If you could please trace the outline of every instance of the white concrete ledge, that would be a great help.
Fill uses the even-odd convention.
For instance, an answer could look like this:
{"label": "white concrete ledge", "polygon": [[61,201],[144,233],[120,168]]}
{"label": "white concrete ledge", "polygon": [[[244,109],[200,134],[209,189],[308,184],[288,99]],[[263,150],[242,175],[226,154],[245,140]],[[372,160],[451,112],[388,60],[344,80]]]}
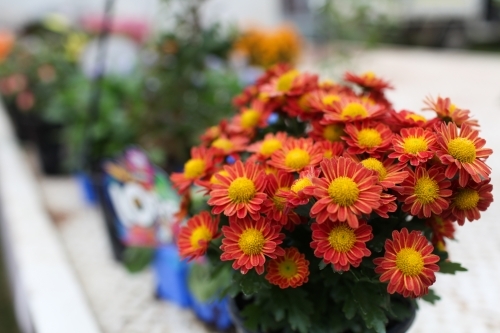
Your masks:
{"label": "white concrete ledge", "polygon": [[92,313],[64,251],[52,222],[43,205],[35,177],[17,143],[4,109],[0,105],[0,189],[2,233],[6,246],[7,260],[12,281],[18,317],[21,321],[20,325],[25,333],[96,333],[101,332]]}

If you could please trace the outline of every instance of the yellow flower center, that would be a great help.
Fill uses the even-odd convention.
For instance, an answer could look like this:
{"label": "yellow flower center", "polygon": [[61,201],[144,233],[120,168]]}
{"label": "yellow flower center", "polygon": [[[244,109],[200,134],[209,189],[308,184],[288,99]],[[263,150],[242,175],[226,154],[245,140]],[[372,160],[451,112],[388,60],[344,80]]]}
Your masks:
{"label": "yellow flower center", "polygon": [[239,239],[238,244],[242,252],[246,255],[256,255],[261,253],[263,248],[265,244],[265,239],[263,233],[259,230],[252,228],[243,231]]}
{"label": "yellow flower center", "polygon": [[424,204],[428,204],[434,202],[439,196],[439,188],[438,183],[434,180],[426,176],[418,179],[416,182],[414,189],[414,193],[420,203]]}
{"label": "yellow flower center", "polygon": [[199,249],[200,247],[199,241],[210,241],[212,238],[210,230],[204,225],[201,225],[196,228],[192,233],[190,237],[190,239],[191,247],[195,249]]}
{"label": "yellow flower center", "polygon": [[346,253],[352,249],[356,241],[356,236],[353,229],[343,223],[342,223],[332,229],[328,236],[328,240],[332,248],[336,251],[342,253]]}
{"label": "yellow flower center", "polygon": [[374,72],[370,71],[366,72],[361,76],[365,79],[368,80],[373,80],[376,76]]}
{"label": "yellow flower center", "polygon": [[472,189],[466,188],[464,189],[463,189],[458,192],[453,200],[453,202],[458,209],[463,210],[468,210],[477,207],[478,202],[480,198],[480,197],[477,191],[476,191]]}
{"label": "yellow flower center", "polygon": [[202,159],[191,159],[185,163],[184,168],[184,176],[188,179],[193,179],[198,177],[202,175],[205,170],[206,165],[204,160]]}
{"label": "yellow flower center", "polygon": [[455,104],[451,103],[453,104],[450,104],[449,109],[448,108],[450,115],[454,113],[455,112],[457,108]]}
{"label": "yellow flower center", "polygon": [[426,118],[420,115],[416,114],[409,114],[407,115],[406,115],[405,119],[411,119],[415,121],[422,121],[426,122],[427,120]]}
{"label": "yellow flower center", "polygon": [[310,93],[305,93],[307,94],[302,95],[299,100],[298,103],[299,107],[304,111],[308,111],[310,108],[309,103]]}
{"label": "yellow flower center", "polygon": [[210,183],[214,184],[218,184],[222,183],[215,177],[216,174],[220,174],[219,175],[227,177],[230,174],[227,171],[223,170],[222,170],[211,176],[210,181]]}
{"label": "yellow flower center", "polygon": [[[286,199],[280,196],[276,195],[275,194],[272,198],[274,205],[279,211],[283,211],[284,207],[285,209]],[[287,187],[281,187],[275,192],[277,193],[281,190],[287,191],[290,189]]]}
{"label": "yellow flower center", "polygon": [[242,113],[241,119],[241,123],[242,127],[247,129],[250,128],[254,128],[257,124],[259,120],[260,116],[260,112],[257,111],[253,109],[248,109]]}
{"label": "yellow flower center", "polygon": [[264,102],[267,102],[265,101],[269,100],[269,94],[265,92],[260,92],[258,96],[258,99]]}
{"label": "yellow flower center", "polygon": [[322,98],[322,103],[325,105],[332,105],[334,102],[339,101],[340,101],[340,97],[337,95],[332,94],[328,94]]}
{"label": "yellow flower center", "polygon": [[329,125],[324,128],[323,133],[323,137],[327,140],[333,142],[341,141],[341,137],[344,133],[343,131],[343,127],[339,125]]}
{"label": "yellow flower center", "polygon": [[417,276],[422,273],[424,266],[424,262],[421,253],[412,248],[403,248],[397,253],[396,260],[396,267],[401,271],[403,275],[412,277]]}
{"label": "yellow flower center", "polygon": [[378,172],[379,176],[378,178],[380,182],[381,181],[384,180],[387,175],[387,171],[382,162],[374,158],[371,157],[366,159],[361,162],[364,167],[370,170],[374,170],[374,171]]}
{"label": "yellow flower center", "polygon": [[281,262],[280,262],[278,266],[279,275],[287,279],[289,279],[293,277],[297,274],[298,271],[297,266],[295,261],[291,259],[286,259]]}
{"label": "yellow flower center", "polygon": [[231,183],[228,189],[228,196],[233,203],[248,203],[255,196],[256,190],[255,185],[253,181],[245,177],[238,177]]}
{"label": "yellow flower center", "polygon": [[291,189],[294,193],[297,193],[305,188],[305,187],[313,185],[311,180],[310,179],[306,177],[307,178],[302,178],[298,179],[292,184]]}
{"label": "yellow flower center", "polygon": [[452,140],[448,143],[448,151],[451,156],[457,160],[463,163],[471,163],[475,160],[476,156],[476,148],[473,142],[466,138],[459,137]]}
{"label": "yellow flower center", "polygon": [[277,174],[277,169],[273,167],[266,165],[265,170],[266,175],[273,174]]}
{"label": "yellow flower center", "polygon": [[328,193],[335,203],[339,205],[344,207],[353,205],[357,200],[359,196],[359,190],[357,184],[349,177],[342,176],[333,180],[330,184],[328,188]]}
{"label": "yellow flower center", "polygon": [[299,148],[296,148],[287,153],[285,160],[285,165],[290,168],[296,170],[300,170],[309,164],[310,160],[310,156],[308,152],[304,150]]}
{"label": "yellow flower center", "polygon": [[277,82],[277,90],[281,92],[288,92],[291,88],[295,79],[299,74],[299,71],[295,70],[291,70],[285,73],[286,74],[281,75]]}
{"label": "yellow flower center", "polygon": [[282,148],[282,144],[278,139],[272,138],[273,139],[268,139],[263,142],[260,149],[260,153],[265,156],[269,156],[274,152],[279,149]]}
{"label": "yellow flower center", "polygon": [[358,142],[360,146],[368,148],[372,148],[377,146],[381,144],[383,140],[379,132],[375,129],[368,128],[370,129],[362,129],[358,134]]}
{"label": "yellow flower center", "polygon": [[349,117],[353,118],[359,116],[363,118],[369,115],[366,109],[363,105],[359,103],[353,102],[344,107],[341,114],[341,118],[344,120]]}
{"label": "yellow flower center", "polygon": [[211,146],[214,147],[221,149],[227,152],[228,151],[233,147],[233,143],[229,140],[225,138],[219,138],[212,142]]}
{"label": "yellow flower center", "polygon": [[427,151],[428,147],[427,143],[424,137],[408,137],[404,139],[403,148],[405,152],[405,153],[412,154],[416,154],[420,152]]}

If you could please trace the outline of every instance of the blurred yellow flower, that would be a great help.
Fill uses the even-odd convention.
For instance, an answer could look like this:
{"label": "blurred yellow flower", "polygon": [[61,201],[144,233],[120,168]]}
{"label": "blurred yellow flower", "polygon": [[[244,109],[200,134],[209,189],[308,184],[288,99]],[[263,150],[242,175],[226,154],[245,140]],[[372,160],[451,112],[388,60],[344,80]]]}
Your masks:
{"label": "blurred yellow flower", "polygon": [[65,54],[68,59],[72,61],[77,61],[84,47],[88,41],[88,36],[83,33],[72,33],[68,35],[66,42],[64,46],[65,50]]}
{"label": "blurred yellow flower", "polygon": [[248,57],[250,64],[267,68],[278,63],[285,63],[294,64],[299,56],[301,43],[301,38],[292,26],[286,25],[273,30],[269,30],[253,28],[244,33],[236,42],[234,46],[235,51],[242,53]]}

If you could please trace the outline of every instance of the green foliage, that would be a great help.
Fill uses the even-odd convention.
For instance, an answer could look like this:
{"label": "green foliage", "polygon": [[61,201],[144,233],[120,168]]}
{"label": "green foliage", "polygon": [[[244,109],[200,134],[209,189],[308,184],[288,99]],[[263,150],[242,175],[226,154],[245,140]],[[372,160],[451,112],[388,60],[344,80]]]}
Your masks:
{"label": "green foliage", "polygon": [[462,267],[460,263],[456,263],[448,261],[443,261],[439,263],[440,270],[439,271],[440,273],[449,274],[455,274],[456,272],[463,271],[467,271],[467,269],[463,267]]}
{"label": "green foliage", "polygon": [[129,272],[134,273],[138,272],[142,270],[149,265],[152,260],[154,253],[155,249],[151,248],[135,247],[129,247],[125,249],[123,262],[125,266]]}
{"label": "green foliage", "polygon": [[438,300],[442,299],[433,291],[435,290],[429,289],[429,293],[421,298],[423,299],[423,300],[428,302],[432,304],[435,304]]}

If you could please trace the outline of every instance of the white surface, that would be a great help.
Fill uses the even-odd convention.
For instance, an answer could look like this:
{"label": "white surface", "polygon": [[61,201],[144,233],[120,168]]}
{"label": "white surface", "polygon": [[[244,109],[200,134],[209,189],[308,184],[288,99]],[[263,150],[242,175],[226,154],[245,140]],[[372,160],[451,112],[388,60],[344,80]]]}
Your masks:
{"label": "white surface", "polygon": [[42,190],[46,199],[46,203],[49,210],[56,219],[62,242],[72,263],[104,333],[206,333],[213,332],[198,321],[190,310],[182,309],[171,303],[156,300],[154,296],[156,284],[153,273],[150,269],[134,274],[127,273],[122,264],[113,260],[101,214],[96,208],[87,206],[83,203],[78,185],[73,178],[45,178],[42,182]]}
{"label": "white surface", "polygon": [[2,229],[11,246],[9,252],[12,257],[8,260],[13,264],[9,268],[16,270],[10,275],[16,278],[14,282],[16,293],[21,292],[22,296],[27,297],[22,301],[26,307],[24,314],[29,313],[31,321],[37,333],[96,333],[100,331],[86,302],[84,295],[61,246],[57,235],[42,203],[37,183],[17,143],[14,139],[4,111],[0,108],[0,195],[4,225]]}

